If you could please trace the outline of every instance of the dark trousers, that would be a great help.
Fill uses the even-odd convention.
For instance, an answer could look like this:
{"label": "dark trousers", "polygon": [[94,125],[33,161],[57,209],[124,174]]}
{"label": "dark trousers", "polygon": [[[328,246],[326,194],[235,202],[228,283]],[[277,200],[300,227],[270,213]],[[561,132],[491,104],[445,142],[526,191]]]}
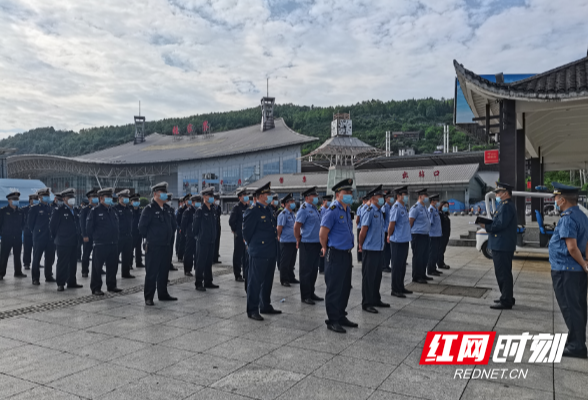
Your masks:
{"label": "dark trousers", "polygon": [[132,266],[133,250],[132,236],[126,236],[124,237],[120,237],[118,243],[118,252],[120,257],[121,263],[121,276],[126,276],[130,275],[130,271]]}
{"label": "dark trousers", "polygon": [[437,261],[437,267],[441,267],[445,265],[444,256],[449,240],[449,235],[444,235],[442,238],[438,254]]}
{"label": "dark trousers", "polygon": [[430,242],[429,249],[427,268],[427,273],[431,274],[432,272],[436,272],[436,265],[437,263],[439,250],[442,242],[443,237],[430,237],[429,244]]}
{"label": "dark trousers", "polygon": [[233,269],[234,274],[235,278],[241,277],[242,271],[242,259],[245,246],[243,241],[243,237],[241,236],[234,235],[234,248],[232,261]]}
{"label": "dark trousers", "polygon": [[275,257],[267,258],[255,258],[251,257],[250,262],[247,280],[247,314],[250,315],[262,311],[272,310],[271,301],[271,294],[275,270],[276,261]]}
{"label": "dark trousers", "polygon": [[557,271],[551,270],[553,286],[557,301],[568,330],[568,335],[566,347],[571,352],[584,355],[587,353],[586,340],[586,326],[588,321],[587,312],[588,277],[584,271]]}
{"label": "dark trousers", "polygon": [[172,234],[170,245],[167,251],[168,251],[169,267],[170,271],[173,267],[174,269],[173,262],[173,252],[175,240],[175,236]]}
{"label": "dark trousers", "polygon": [[428,260],[429,250],[429,236],[420,234],[413,234],[412,237],[411,248],[412,246],[412,276],[413,280],[426,278],[426,269]]}
{"label": "dark trousers", "polygon": [[183,264],[185,273],[191,272],[194,266],[194,261],[196,245],[196,239],[191,237],[190,238],[186,238],[184,251],[183,256]]}
{"label": "dark trousers", "polygon": [[404,286],[404,282],[406,271],[406,263],[408,255],[409,249],[409,242],[401,243],[391,242],[390,245],[392,257],[392,266],[391,287],[392,291],[398,293],[402,293],[405,288]]}
{"label": "dark trousers", "polygon": [[498,251],[492,250],[492,255],[497,282],[501,293],[500,302],[507,305],[512,305],[513,299],[513,287],[512,264],[512,260],[514,255],[514,251]]}
{"label": "dark trousers", "polygon": [[76,248],[76,261],[81,261],[82,255],[83,238],[80,236],[79,235],[78,242]]}
{"label": "dark trousers", "polygon": [[315,286],[318,274],[318,270],[321,248],[322,248],[320,243],[307,243],[301,242],[299,246],[300,250],[299,266],[300,286],[301,299],[306,299],[311,298],[311,296],[315,294]]}
{"label": "dark trousers", "polygon": [[221,232],[220,225],[218,225],[217,228],[217,232],[214,248],[213,260],[216,264],[219,260],[220,253],[219,255],[220,242]]}
{"label": "dark trousers", "polygon": [[88,242],[83,242],[82,264],[81,267],[82,273],[89,273],[90,254],[92,253],[93,249],[93,241],[90,237]]}
{"label": "dark trousers", "polygon": [[0,248],[0,275],[1,277],[5,276],[7,268],[8,260],[10,255],[11,249],[13,252],[13,258],[14,272],[15,276],[22,274],[21,253],[22,246],[22,242],[19,238],[16,240],[6,237],[1,241]]}
{"label": "dark trousers", "polygon": [[383,258],[382,269],[390,268],[391,262],[391,249],[387,242],[387,239],[388,235],[386,231],[385,236],[385,242]]}
{"label": "dark trousers", "polygon": [[363,253],[359,252],[359,238],[361,229],[357,229],[357,247],[356,245],[357,251],[357,260],[358,262],[362,262],[362,254]]}
{"label": "dark trousers", "polygon": [[373,306],[381,302],[381,297],[379,292],[382,278],[382,267],[383,251],[376,251],[362,250],[362,306],[364,307]]}
{"label": "dark trousers", "polygon": [[327,287],[325,298],[325,304],[328,320],[331,322],[339,322],[346,314],[345,310],[348,303],[351,287],[352,265],[352,255],[351,251],[345,251],[337,250],[333,248],[329,248],[325,260],[325,282]]}
{"label": "dark trousers", "polygon": [[156,246],[148,243],[145,253],[145,267],[146,271],[144,289],[144,298],[147,300],[153,300],[156,291],[157,289],[159,299],[165,298],[169,296],[167,288],[169,272],[169,254],[172,249],[169,244]]}
{"label": "dark trousers", "polygon": [[102,280],[101,273],[103,266],[105,266],[106,272],[106,286],[109,291],[117,287],[116,277],[118,269],[118,246],[115,244],[94,244],[92,259],[92,266],[90,287],[93,292],[102,289]]}
{"label": "dark trousers", "polygon": [[58,286],[65,286],[66,282],[69,286],[77,284],[76,276],[77,270],[77,254],[78,246],[77,245],[56,245],[57,260],[56,267],[56,281]]}
{"label": "dark trousers", "polygon": [[319,266],[318,268],[320,273],[324,273],[324,262],[325,258],[321,256],[319,258]]}
{"label": "dark trousers", "polygon": [[212,267],[213,260],[215,249],[214,242],[210,243],[198,243],[196,257],[196,264],[195,285],[199,286],[211,284],[213,282]]}
{"label": "dark trousers", "polygon": [[32,234],[28,229],[24,231],[23,244],[23,250],[22,263],[23,263],[25,267],[30,267],[32,258],[33,240]]}
{"label": "dark trousers", "polygon": [[280,268],[280,282],[290,282],[294,281],[295,277],[294,268],[295,270],[296,257],[297,253],[296,242],[292,243],[279,243],[280,251],[279,253],[280,261],[278,264]]}
{"label": "dark trousers", "polygon": [[133,248],[135,263],[135,267],[139,267],[143,266],[142,253],[142,239],[140,235],[136,234],[133,238]]}
{"label": "dark trousers", "polygon": [[242,267],[244,283],[245,292],[247,292],[248,272],[249,271],[250,259],[247,246],[245,246],[242,259]]}
{"label": "dark trousers", "polygon": [[178,260],[183,260],[186,248],[186,237],[182,232],[178,231],[178,234],[176,239],[177,247],[177,251],[176,249]]}
{"label": "dark trousers", "polygon": [[44,267],[44,273],[45,279],[51,279],[53,275],[52,269],[55,257],[55,246],[52,240],[49,237],[45,238],[34,240],[33,245],[33,257],[31,269],[32,277],[32,281],[38,281],[40,278],[40,262],[43,255],[45,256]]}
{"label": "dark trousers", "polygon": [[281,243],[278,241],[276,241],[276,266],[279,272],[280,270],[281,272]]}

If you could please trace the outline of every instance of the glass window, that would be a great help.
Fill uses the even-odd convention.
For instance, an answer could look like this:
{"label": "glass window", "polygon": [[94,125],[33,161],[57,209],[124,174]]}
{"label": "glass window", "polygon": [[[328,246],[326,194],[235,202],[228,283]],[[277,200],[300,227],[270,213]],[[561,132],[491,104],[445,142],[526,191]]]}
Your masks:
{"label": "glass window", "polygon": [[217,192],[219,191],[220,181],[218,174],[215,172],[207,172],[202,174],[202,188],[214,187],[214,191]]}
{"label": "glass window", "polygon": [[291,159],[286,159],[282,161],[282,173],[286,174],[287,173],[297,173],[298,160],[295,158],[289,158]]}
{"label": "glass window", "polygon": [[279,174],[280,172],[279,160],[275,160],[273,161],[265,162],[263,165],[263,176],[265,176],[275,174]]}
{"label": "glass window", "polygon": [[240,173],[240,169],[238,165],[233,167],[223,168],[222,170],[221,189],[223,193],[228,193],[235,192],[239,185]]}
{"label": "glass window", "polygon": [[260,179],[259,164],[250,164],[252,165],[243,166],[243,185],[247,185],[252,183]]}

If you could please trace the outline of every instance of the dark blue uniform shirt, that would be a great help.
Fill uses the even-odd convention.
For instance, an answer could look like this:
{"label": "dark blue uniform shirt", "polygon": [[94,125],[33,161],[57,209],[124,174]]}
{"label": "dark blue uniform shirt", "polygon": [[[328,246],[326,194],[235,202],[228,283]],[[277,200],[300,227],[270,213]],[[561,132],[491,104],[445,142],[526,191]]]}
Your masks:
{"label": "dark blue uniform shirt", "polygon": [[558,271],[583,271],[583,269],[570,254],[567,248],[565,238],[577,239],[577,245],[584,259],[586,258],[586,244],[588,241],[588,217],[582,212],[578,206],[574,206],[561,213],[561,217],[549,242],[549,260],[551,264],[551,269]]}
{"label": "dark blue uniform shirt", "polygon": [[256,203],[247,209],[244,215],[243,226],[243,237],[248,246],[248,251],[251,257],[258,258],[271,258],[276,257],[277,249],[277,231],[272,209],[259,203]]}
{"label": "dark blue uniform shirt", "polygon": [[100,203],[99,205],[91,209],[88,215],[86,226],[86,234],[93,239],[94,244],[117,244],[119,232],[117,212],[112,207],[108,207]]}
{"label": "dark blue uniform shirt", "polygon": [[517,231],[517,218],[515,205],[511,198],[501,202],[498,207],[491,223],[485,225],[485,229],[488,234],[488,245],[491,250],[496,251],[516,251]]}
{"label": "dark blue uniform shirt", "polygon": [[144,208],[139,221],[139,231],[142,237],[145,238],[148,245],[157,246],[170,246],[172,237],[174,230],[174,225],[175,219],[171,217],[169,212],[165,209],[166,205],[164,203],[164,208],[160,207],[154,199],[151,203]]}

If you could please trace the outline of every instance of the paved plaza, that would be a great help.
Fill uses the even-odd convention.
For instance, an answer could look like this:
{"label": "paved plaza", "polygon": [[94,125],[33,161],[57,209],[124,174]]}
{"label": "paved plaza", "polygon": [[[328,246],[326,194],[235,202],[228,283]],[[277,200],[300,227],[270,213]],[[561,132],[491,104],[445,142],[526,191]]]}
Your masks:
{"label": "paved plaza", "polygon": [[[141,287],[145,271],[135,269],[136,280],[119,280],[123,293],[96,300],[90,295],[89,279],[78,278],[85,288],[57,293],[55,283],[32,287],[30,278],[14,280],[11,263],[4,281],[0,282],[0,368],[0,398],[21,399],[226,399],[230,400],[249,399],[368,399],[372,400],[427,399],[585,399],[588,392],[588,361],[564,358],[560,364],[500,364],[499,368],[528,368],[527,379],[454,379],[455,366],[419,366],[426,331],[496,331],[500,334],[567,332],[553,295],[549,264],[545,258],[519,257],[514,263],[516,307],[511,311],[494,311],[488,307],[498,296],[492,264],[473,248],[448,247],[446,261],[452,267],[430,285],[411,286],[416,292],[404,299],[390,297],[390,274],[384,274],[381,293],[391,309],[380,309],[380,314],[369,314],[361,310],[361,267],[356,262],[348,310],[350,320],[360,323],[358,329],[349,328],[346,336],[326,330],[324,302],[312,307],[301,303],[297,286],[288,288],[280,286],[277,274],[273,287],[272,304],[285,313],[256,322],[246,317],[244,284],[235,282],[230,266],[232,243],[227,216],[222,216],[221,265],[214,268],[215,280],[221,289],[195,292],[193,281],[184,278],[181,270],[170,274],[170,293],[179,298],[178,302],[156,302],[156,307],[145,307]],[[322,297],[325,291],[324,278],[319,275],[317,294]],[[410,280],[410,265],[407,272],[407,284]]]}

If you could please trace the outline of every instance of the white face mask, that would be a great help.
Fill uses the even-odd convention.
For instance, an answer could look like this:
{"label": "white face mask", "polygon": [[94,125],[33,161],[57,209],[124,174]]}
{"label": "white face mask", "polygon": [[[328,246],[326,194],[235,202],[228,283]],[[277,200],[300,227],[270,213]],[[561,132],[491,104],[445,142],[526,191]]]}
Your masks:
{"label": "white face mask", "polygon": [[76,203],[76,199],[74,198],[69,198],[67,201],[67,202],[70,206],[74,206]]}
{"label": "white face mask", "polygon": [[220,205],[220,200],[215,200],[214,204],[216,205]]}

